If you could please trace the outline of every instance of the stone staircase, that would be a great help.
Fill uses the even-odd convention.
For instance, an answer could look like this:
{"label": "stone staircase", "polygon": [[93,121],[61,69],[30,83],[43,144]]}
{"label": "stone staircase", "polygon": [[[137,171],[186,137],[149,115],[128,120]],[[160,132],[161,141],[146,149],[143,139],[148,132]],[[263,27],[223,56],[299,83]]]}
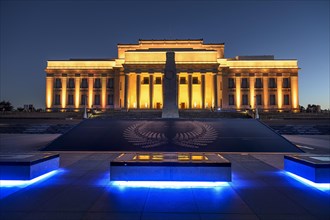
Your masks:
{"label": "stone staircase", "polygon": [[[96,112],[89,118],[96,118],[100,119],[104,118],[127,119],[154,119],[161,118],[162,112],[161,110],[134,110],[126,111],[114,110],[116,111]],[[186,119],[201,118],[205,119],[206,118],[251,118],[249,115],[244,112],[228,111],[219,111],[213,112],[209,110],[180,110],[179,113],[180,118]]]}
{"label": "stone staircase", "polygon": [[330,135],[330,125],[270,125],[270,127],[278,133],[280,134],[291,135]]}

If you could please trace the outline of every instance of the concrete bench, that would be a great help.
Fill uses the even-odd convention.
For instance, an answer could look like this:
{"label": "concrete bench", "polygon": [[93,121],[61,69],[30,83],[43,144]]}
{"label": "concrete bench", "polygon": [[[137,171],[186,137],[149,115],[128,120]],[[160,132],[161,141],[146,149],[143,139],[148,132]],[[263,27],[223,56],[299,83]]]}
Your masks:
{"label": "concrete bench", "polygon": [[226,182],[231,181],[231,163],[220,155],[215,153],[168,153],[146,153],[142,154],[134,153],[123,153],[114,160],[110,162],[110,180],[113,181],[203,181]]}
{"label": "concrete bench", "polygon": [[47,153],[30,153],[28,154],[0,154],[0,180],[30,180],[59,168],[59,161],[60,159],[59,154]]}
{"label": "concrete bench", "polygon": [[285,155],[284,158],[284,169],[287,171],[316,183],[330,183],[330,154],[329,156],[319,155],[311,156],[301,155],[297,155],[291,156]]}

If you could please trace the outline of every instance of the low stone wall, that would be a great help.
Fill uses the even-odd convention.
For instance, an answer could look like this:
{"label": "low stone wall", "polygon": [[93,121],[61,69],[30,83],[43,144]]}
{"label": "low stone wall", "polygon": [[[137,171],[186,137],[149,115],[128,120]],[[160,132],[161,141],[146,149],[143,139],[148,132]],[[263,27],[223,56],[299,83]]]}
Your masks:
{"label": "low stone wall", "polygon": [[79,112],[0,112],[0,118],[13,118],[17,119],[22,118],[31,119],[35,118],[36,119],[59,119],[72,118],[79,119],[83,117],[83,113]]}

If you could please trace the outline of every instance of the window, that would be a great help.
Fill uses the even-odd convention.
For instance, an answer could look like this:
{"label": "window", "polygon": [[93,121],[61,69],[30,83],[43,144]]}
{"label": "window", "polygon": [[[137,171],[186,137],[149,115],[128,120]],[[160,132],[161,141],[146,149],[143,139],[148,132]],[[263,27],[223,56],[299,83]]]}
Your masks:
{"label": "window", "polygon": [[256,78],[255,84],[255,88],[263,88],[262,79],[263,78]]}
{"label": "window", "polygon": [[290,95],[284,95],[284,105],[290,105],[289,96]]}
{"label": "window", "polygon": [[55,88],[61,88],[62,87],[61,83],[61,79],[60,78],[56,78],[55,81]]}
{"label": "window", "polygon": [[75,88],[74,82],[74,78],[69,78],[67,87],[70,88]]}
{"label": "window", "polygon": [[249,87],[248,83],[248,79],[246,78],[242,78],[241,84],[241,88],[248,88]]}
{"label": "window", "polygon": [[101,88],[101,79],[100,78],[96,78],[94,82],[94,88]]}
{"label": "window", "polygon": [[56,94],[55,97],[55,105],[60,105],[61,104],[60,95],[61,94]]}
{"label": "window", "polygon": [[276,88],[276,79],[274,78],[269,78],[269,88]]}
{"label": "window", "polygon": [[283,88],[290,88],[290,79],[288,78],[283,78]]}
{"label": "window", "polygon": [[155,80],[155,84],[161,84],[161,77],[156,77]]}
{"label": "window", "polygon": [[81,95],[81,105],[86,105],[87,103],[87,96],[85,95]]}
{"label": "window", "polygon": [[228,88],[235,88],[235,82],[234,78],[228,78]]}
{"label": "window", "polygon": [[109,94],[108,97],[108,105],[113,105],[114,101],[114,95],[113,94]]}
{"label": "window", "polygon": [[84,78],[82,79],[81,88],[88,88],[88,83],[87,78]]}
{"label": "window", "polygon": [[248,95],[247,94],[243,94],[242,97],[242,105],[248,105]]}
{"label": "window", "polygon": [[186,77],[180,77],[180,84],[187,84]]}
{"label": "window", "polygon": [[107,87],[112,89],[113,87],[114,89],[114,78],[108,78],[107,83]]}
{"label": "window", "polygon": [[74,103],[74,98],[72,94],[69,94],[68,97],[68,105],[73,105]]}
{"label": "window", "polygon": [[256,105],[262,105],[262,96],[259,94],[260,95],[256,95]]}
{"label": "window", "polygon": [[98,94],[97,93],[94,97],[94,105],[100,105],[100,95]]}
{"label": "window", "polygon": [[229,95],[229,105],[234,105],[235,104],[234,95]]}
{"label": "window", "polygon": [[270,105],[276,105],[276,99],[275,95],[270,95]]}
{"label": "window", "polygon": [[199,84],[198,79],[198,77],[192,77],[192,84]]}
{"label": "window", "polygon": [[149,77],[143,77],[143,83],[141,84],[149,84]]}

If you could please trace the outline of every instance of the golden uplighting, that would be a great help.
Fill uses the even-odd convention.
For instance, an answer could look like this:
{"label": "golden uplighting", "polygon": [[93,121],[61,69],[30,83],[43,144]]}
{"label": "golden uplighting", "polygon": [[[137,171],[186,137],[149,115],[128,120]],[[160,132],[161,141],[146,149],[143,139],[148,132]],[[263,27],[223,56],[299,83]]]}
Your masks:
{"label": "golden uplighting", "polygon": [[[141,40],[136,44],[118,44],[118,58],[111,60],[102,59],[82,60],[78,59],[62,60],[53,60],[47,61],[46,94],[45,98],[46,108],[63,109],[74,106],[74,110],[78,110],[82,107],[81,102],[82,95],[86,95],[86,104],[87,108],[116,109],[163,109],[163,79],[166,60],[166,51],[174,51],[178,83],[176,99],[179,109],[205,109],[217,107],[240,110],[248,104],[254,109],[256,105],[256,95],[261,95],[262,102],[258,107],[261,111],[299,110],[298,83],[298,73],[299,69],[297,60],[278,60],[266,58],[252,58],[247,59],[237,57],[233,58],[224,58],[224,44],[204,44],[203,40]],[[268,88],[268,78],[276,78],[277,88]],[[276,95],[276,105],[269,105],[269,94]],[[242,78],[248,78],[249,88],[241,88]],[[235,78],[234,88],[228,88],[228,78]],[[290,86],[283,88],[283,77],[289,78]],[[70,78],[75,79],[74,88],[68,87],[67,83]],[[256,78],[262,80],[263,87],[255,88]],[[101,88],[94,88],[95,79],[101,80]],[[60,95],[60,105],[54,105],[55,95]],[[87,88],[81,88],[82,79],[87,79]],[[229,98],[233,94],[235,105],[229,105]],[[113,78],[113,86],[107,87],[108,78]],[[54,87],[55,79],[60,79],[62,84],[58,89],[59,84]],[[284,94],[290,98],[289,102],[284,105]],[[243,102],[242,95],[247,95],[249,103]],[[95,98],[100,99],[100,103],[94,106]],[[66,105],[70,96],[70,106]],[[74,99],[71,104],[71,94]]]}

